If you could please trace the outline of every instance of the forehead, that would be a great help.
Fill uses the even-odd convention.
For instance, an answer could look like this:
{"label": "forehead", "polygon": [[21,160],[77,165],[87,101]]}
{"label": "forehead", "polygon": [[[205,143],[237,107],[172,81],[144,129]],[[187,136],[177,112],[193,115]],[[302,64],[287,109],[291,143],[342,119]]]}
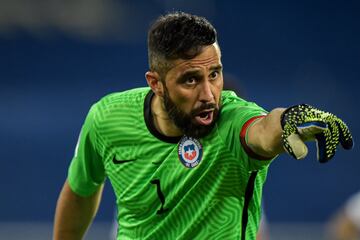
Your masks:
{"label": "forehead", "polygon": [[199,54],[195,57],[191,59],[178,59],[173,61],[172,63],[173,67],[169,70],[169,73],[173,73],[176,72],[180,73],[192,69],[210,68],[211,67],[221,65],[221,54],[220,49],[217,43],[214,43],[214,44],[207,46],[204,47],[200,54]]}

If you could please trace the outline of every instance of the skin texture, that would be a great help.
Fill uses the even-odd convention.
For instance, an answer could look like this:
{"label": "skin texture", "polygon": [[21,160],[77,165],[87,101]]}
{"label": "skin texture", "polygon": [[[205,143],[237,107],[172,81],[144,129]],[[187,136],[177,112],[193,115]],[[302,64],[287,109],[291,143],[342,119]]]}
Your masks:
{"label": "skin texture", "polygon": [[91,223],[96,214],[100,202],[103,189],[102,185],[95,193],[90,196],[86,197],[79,196],[71,190],[69,185],[67,181],[66,181],[60,194],[57,204],[54,223],[53,239],[56,240],[66,239],[67,240],[78,240],[82,239],[87,229]]}
{"label": "skin texture", "polygon": [[259,120],[249,128],[248,133],[248,145],[256,154],[261,156],[270,158],[276,156],[284,151],[281,134],[282,134],[282,128],[280,123],[280,119],[281,115],[285,108],[275,108],[265,117]]}
{"label": "skin texture", "polygon": [[[183,135],[183,131],[179,128],[169,116],[165,108],[164,99],[166,94],[176,106],[185,114],[189,114],[193,111],[200,108],[204,104],[214,104],[216,108],[219,108],[220,102],[221,92],[223,88],[223,82],[221,58],[220,49],[216,43],[205,47],[199,55],[192,59],[188,60],[180,59],[173,61],[173,67],[167,72],[166,76],[161,76],[156,72],[147,72],[145,75],[149,86],[151,87],[155,94],[152,104],[153,113],[155,125],[162,134],[169,136],[179,136]],[[204,125],[197,121],[196,117],[192,117],[192,122],[199,125]],[[208,109],[210,115],[214,112],[214,108]]]}

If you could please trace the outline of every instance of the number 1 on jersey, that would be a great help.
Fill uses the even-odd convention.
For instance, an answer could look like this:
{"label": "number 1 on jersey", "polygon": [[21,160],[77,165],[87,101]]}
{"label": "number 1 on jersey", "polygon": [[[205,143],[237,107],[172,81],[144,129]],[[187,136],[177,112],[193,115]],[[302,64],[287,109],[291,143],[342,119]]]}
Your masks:
{"label": "number 1 on jersey", "polygon": [[169,210],[169,209],[164,208],[165,202],[165,197],[161,190],[160,184],[160,180],[159,179],[155,179],[151,181],[151,184],[155,184],[157,188],[157,192],[159,199],[161,203],[161,207],[160,208],[157,212],[158,215],[162,214]]}

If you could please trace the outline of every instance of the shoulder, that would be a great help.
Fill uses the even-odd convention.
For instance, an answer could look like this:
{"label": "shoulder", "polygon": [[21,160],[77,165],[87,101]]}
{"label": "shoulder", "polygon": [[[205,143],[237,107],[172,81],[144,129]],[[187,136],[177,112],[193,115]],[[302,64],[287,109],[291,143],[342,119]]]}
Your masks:
{"label": "shoulder", "polygon": [[112,121],[119,117],[123,118],[132,116],[134,114],[143,114],[144,101],[146,96],[149,92],[150,88],[145,87],[143,88],[137,88],[120,92],[116,92],[108,94],[92,105],[88,115],[97,123],[107,121]]}
{"label": "shoulder", "polygon": [[235,92],[231,91],[223,91],[222,94],[222,108],[221,113],[222,115],[235,114],[233,113],[240,114],[244,114],[248,112],[252,112],[261,114],[265,114],[268,112],[253,102],[245,100],[237,96]]}
{"label": "shoulder", "polygon": [[119,104],[125,105],[132,104],[143,104],[144,99],[150,90],[150,88],[146,87],[142,87],[144,88],[136,88],[120,92],[116,92],[112,93],[109,94],[100,99],[96,104],[97,105],[103,107],[107,107]]}
{"label": "shoulder", "polygon": [[149,93],[150,89],[151,88],[145,87],[143,88],[136,88],[120,92],[117,92],[111,93],[103,97],[92,106],[92,109],[94,109],[94,111],[101,112],[105,111],[124,110],[124,108],[134,108],[138,107],[143,106],[145,97]]}
{"label": "shoulder", "polygon": [[249,120],[259,116],[266,115],[267,111],[262,108],[255,103],[247,101],[237,96],[234,92],[230,91],[224,91],[222,95],[222,103],[220,115],[217,125],[219,132],[223,137],[225,139],[227,139],[232,142],[234,138],[239,139],[239,136],[242,129]]}

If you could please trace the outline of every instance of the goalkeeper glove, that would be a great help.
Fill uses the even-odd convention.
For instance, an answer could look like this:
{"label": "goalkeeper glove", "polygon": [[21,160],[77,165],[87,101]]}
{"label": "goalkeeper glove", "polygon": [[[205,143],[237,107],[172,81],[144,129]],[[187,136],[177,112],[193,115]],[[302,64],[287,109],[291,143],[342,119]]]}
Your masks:
{"label": "goalkeeper glove", "polygon": [[309,151],[303,141],[316,140],[317,144],[317,158],[319,162],[324,163],[330,160],[334,155],[339,141],[344,149],[351,149],[353,146],[353,140],[349,129],[341,119],[330,113],[322,111],[306,104],[299,104],[286,109],[281,116],[281,124],[283,129],[282,138],[284,149],[292,156],[297,159],[303,159]]}

